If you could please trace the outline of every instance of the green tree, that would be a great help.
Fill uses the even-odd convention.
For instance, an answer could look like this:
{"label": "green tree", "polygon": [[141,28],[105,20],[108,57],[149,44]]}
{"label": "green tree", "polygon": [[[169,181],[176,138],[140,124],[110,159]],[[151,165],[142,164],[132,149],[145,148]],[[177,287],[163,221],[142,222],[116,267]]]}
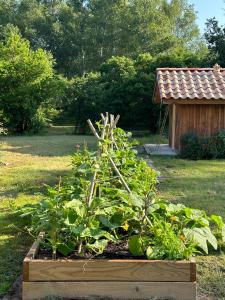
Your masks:
{"label": "green tree", "polygon": [[162,7],[165,14],[167,16],[172,27],[172,30],[178,40],[178,45],[184,45],[193,47],[193,45],[199,38],[199,29],[196,23],[197,17],[196,13],[194,9],[194,5],[190,5],[187,0],[173,0],[169,1],[164,0],[162,3]]}
{"label": "green tree", "polygon": [[219,25],[218,21],[214,18],[207,20],[206,27],[205,38],[206,38],[211,55],[210,60],[211,58],[211,64],[218,63],[222,65],[220,66],[225,66],[225,26],[219,26]]}
{"label": "green tree", "polygon": [[0,43],[0,109],[3,113],[5,125],[12,131],[21,133],[30,130],[34,127],[34,123],[36,119],[38,110],[45,101],[49,101],[57,96],[59,92],[59,88],[52,88],[56,83],[53,70],[53,60],[51,55],[41,49],[34,51],[30,49],[29,42],[21,38],[19,34],[12,32],[5,41]]}
{"label": "green tree", "polygon": [[184,50],[181,46],[153,57],[150,53],[139,54],[135,60],[124,56],[115,56],[107,60],[100,66],[100,73],[88,73],[84,76],[78,76],[71,80],[71,86],[68,90],[66,98],[64,102],[65,106],[64,110],[72,113],[74,121],[77,125],[85,128],[86,119],[91,117],[93,120],[97,120],[98,116],[101,111],[107,111],[114,114],[120,114],[121,118],[120,122],[124,128],[131,129],[148,129],[153,132],[157,131],[159,124],[159,117],[160,107],[152,103],[152,98],[154,90],[155,80],[155,72],[156,68],[161,66],[176,67],[199,67],[207,55],[207,51],[197,52],[195,54],[190,51]]}
{"label": "green tree", "polygon": [[82,75],[93,70],[97,70],[102,63],[113,56],[128,56],[132,58],[144,52],[149,52],[155,56],[162,52],[170,50],[179,46],[191,50],[199,48],[199,32],[196,22],[196,14],[193,6],[189,5],[187,0],[174,0],[170,1],[166,0],[56,0],[52,1],[42,0],[0,0],[0,25],[4,26],[9,23],[13,24],[19,28],[23,36],[30,41],[32,47],[36,49],[40,47],[45,49],[51,52],[56,60],[56,68],[59,72],[71,77],[78,74]]}
{"label": "green tree", "polygon": [[18,4],[16,0],[1,0],[0,3],[0,24],[2,25],[6,25],[10,23],[13,24],[15,20],[16,11],[17,5]]}
{"label": "green tree", "polygon": [[121,114],[121,121],[122,126],[128,129],[148,129],[152,131],[157,131],[158,108],[151,101],[152,93],[154,88],[155,76],[155,70],[152,71],[151,66],[153,65],[154,61],[150,54],[146,53],[138,56],[136,60],[124,57],[114,57],[106,61],[101,67],[101,82],[103,83],[104,89],[102,93],[104,111],[108,111],[114,114]]}
{"label": "green tree", "polygon": [[71,119],[73,119],[75,124],[75,133],[85,133],[87,125],[87,119],[90,118],[96,121],[99,117],[99,114],[102,110],[101,102],[102,96],[102,87],[100,83],[100,73],[95,72],[91,72],[83,76],[77,76],[70,80],[65,94],[65,99],[63,109],[65,115]]}

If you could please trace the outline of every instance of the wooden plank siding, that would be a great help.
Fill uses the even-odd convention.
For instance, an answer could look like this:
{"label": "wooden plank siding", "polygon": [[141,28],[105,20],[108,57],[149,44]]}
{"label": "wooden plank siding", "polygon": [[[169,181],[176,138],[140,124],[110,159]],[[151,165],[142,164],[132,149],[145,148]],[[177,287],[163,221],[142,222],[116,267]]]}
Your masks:
{"label": "wooden plank siding", "polygon": [[71,299],[87,299],[85,300],[102,299],[132,300],[149,299],[162,299],[185,300],[196,300],[196,282],[121,282],[101,282],[97,281],[87,282],[82,282],[24,282],[23,285],[24,290],[23,293],[23,300],[45,299],[45,297],[53,297]]}
{"label": "wooden plank siding", "polygon": [[196,281],[196,278],[191,275],[193,267],[196,264],[189,261],[161,261],[139,260],[109,260],[105,259],[81,260],[34,260],[29,260],[29,273],[24,279],[24,281],[33,281],[35,282],[42,281],[105,281],[146,282],[179,282],[185,282]]}
{"label": "wooden plank siding", "polygon": [[169,106],[169,146],[172,147],[172,107],[174,106],[170,105]]}
{"label": "wooden plank siding", "polygon": [[[186,104],[180,104],[176,103],[175,133],[175,149],[179,151],[181,146],[180,143],[180,139],[183,134],[190,132],[198,133],[202,136],[210,136],[220,129],[225,129],[225,105],[217,104],[190,104],[184,105]],[[170,105],[169,135],[169,143],[171,147],[173,139],[172,134],[172,124],[173,120],[172,115],[173,115],[172,110],[172,105]]]}

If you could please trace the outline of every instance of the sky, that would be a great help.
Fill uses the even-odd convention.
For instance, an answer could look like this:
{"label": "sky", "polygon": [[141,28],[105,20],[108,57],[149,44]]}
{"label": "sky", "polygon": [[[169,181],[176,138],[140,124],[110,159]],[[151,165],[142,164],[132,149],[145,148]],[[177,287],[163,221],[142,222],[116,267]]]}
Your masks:
{"label": "sky", "polygon": [[206,19],[214,17],[218,20],[221,25],[225,25],[225,5],[224,0],[189,0],[189,4],[194,4],[195,10],[197,11],[198,15],[198,23],[202,33],[204,33],[204,31]]}

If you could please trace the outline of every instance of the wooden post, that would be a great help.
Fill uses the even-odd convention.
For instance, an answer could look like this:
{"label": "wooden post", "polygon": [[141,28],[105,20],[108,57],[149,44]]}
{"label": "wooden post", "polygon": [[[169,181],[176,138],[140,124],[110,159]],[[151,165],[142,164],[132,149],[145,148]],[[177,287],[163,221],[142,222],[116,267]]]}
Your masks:
{"label": "wooden post", "polygon": [[175,150],[175,141],[176,127],[175,129],[176,125],[176,105],[174,102],[172,105],[172,149]]}

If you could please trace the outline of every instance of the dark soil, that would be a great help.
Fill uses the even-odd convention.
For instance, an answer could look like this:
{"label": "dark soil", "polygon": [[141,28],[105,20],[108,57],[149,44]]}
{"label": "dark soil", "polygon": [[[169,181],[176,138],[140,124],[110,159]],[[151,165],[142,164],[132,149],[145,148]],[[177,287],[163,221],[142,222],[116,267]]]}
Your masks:
{"label": "dark soil", "polygon": [[[108,243],[108,245],[102,254],[97,256],[92,256],[94,255],[90,253],[86,253],[82,256],[78,255],[77,251],[75,251],[70,254],[65,258],[68,259],[82,259],[80,258],[89,259],[93,259],[91,258],[100,259],[146,259],[146,257],[136,257],[131,254],[128,249],[128,242],[126,241],[122,241],[121,243],[115,244],[111,242]],[[40,248],[37,255],[36,259],[52,259],[52,253],[50,249],[42,248]],[[63,258],[63,254],[57,253],[57,257],[55,258]]]}

